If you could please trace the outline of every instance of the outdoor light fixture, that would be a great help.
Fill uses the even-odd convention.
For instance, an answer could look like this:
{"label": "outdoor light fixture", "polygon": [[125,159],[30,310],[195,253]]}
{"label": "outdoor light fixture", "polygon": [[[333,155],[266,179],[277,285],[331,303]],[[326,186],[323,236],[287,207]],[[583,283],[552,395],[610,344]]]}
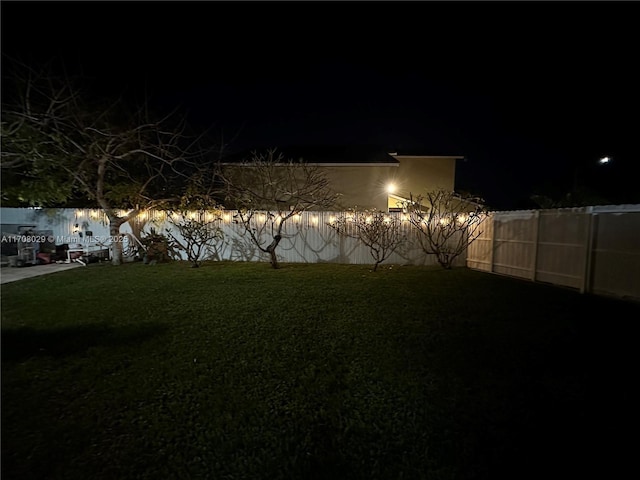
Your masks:
{"label": "outdoor light fixture", "polygon": [[390,194],[391,194],[395,193],[396,189],[396,188],[395,184],[391,183],[389,183],[386,188],[387,192]]}

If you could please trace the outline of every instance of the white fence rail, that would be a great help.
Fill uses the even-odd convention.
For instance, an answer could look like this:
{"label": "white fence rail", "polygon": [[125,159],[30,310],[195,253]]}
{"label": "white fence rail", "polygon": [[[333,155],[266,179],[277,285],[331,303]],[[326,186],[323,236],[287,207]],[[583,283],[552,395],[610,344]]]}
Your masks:
{"label": "white fence rail", "polygon": [[[352,238],[346,238],[337,234],[328,224],[343,212],[305,212],[286,222],[282,240],[276,250],[279,262],[308,263],[374,264],[369,248]],[[104,239],[103,245],[109,246],[109,230],[108,221],[100,210],[78,209],[53,209],[1,208],[0,213],[0,222],[4,231],[14,232],[18,226],[31,225],[35,230],[50,232],[56,244],[65,244],[83,243],[87,238],[86,232],[91,232],[94,241]],[[269,261],[268,256],[253,245],[241,224],[237,223],[232,210],[223,213],[220,225],[225,239],[208,253],[208,257],[217,260],[248,261]],[[382,264],[437,265],[435,256],[426,254],[412,241],[414,232],[407,218],[401,213],[389,213],[401,217],[401,228],[408,240]],[[120,232],[140,238],[152,228],[161,233],[165,233],[167,228],[171,228],[174,235],[181,239],[178,230],[169,223],[164,212],[153,211],[142,214],[135,219],[121,226]],[[464,266],[466,256],[462,255],[454,262],[454,266]],[[264,233],[265,246],[272,242],[268,232]],[[182,258],[186,260],[186,255],[182,252]]]}
{"label": "white fence rail", "polygon": [[483,224],[483,233],[469,248],[467,255],[467,266],[473,269],[574,288],[582,292],[640,299],[640,205],[622,205],[616,206],[589,207],[543,210],[492,212]]}

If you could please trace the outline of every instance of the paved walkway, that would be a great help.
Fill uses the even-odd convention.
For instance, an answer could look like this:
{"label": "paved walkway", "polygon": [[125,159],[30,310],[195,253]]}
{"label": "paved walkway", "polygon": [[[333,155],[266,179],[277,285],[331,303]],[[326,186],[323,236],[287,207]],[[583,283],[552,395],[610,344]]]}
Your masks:
{"label": "paved walkway", "polygon": [[0,284],[3,284],[46,274],[82,267],[82,265],[78,263],[72,263],[70,264],[57,264],[41,265],[21,267],[10,267],[8,266],[0,268]]}

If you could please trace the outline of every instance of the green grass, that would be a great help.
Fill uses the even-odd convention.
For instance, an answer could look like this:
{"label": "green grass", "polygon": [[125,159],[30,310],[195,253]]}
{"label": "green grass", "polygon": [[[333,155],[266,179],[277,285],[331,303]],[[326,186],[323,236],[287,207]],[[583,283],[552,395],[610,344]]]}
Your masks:
{"label": "green grass", "polygon": [[367,266],[323,265],[285,265],[279,271],[254,263],[213,263],[196,270],[185,264],[93,266],[2,285],[2,479],[45,479],[414,479],[575,478],[600,472],[610,478],[631,465],[635,450],[625,434],[637,435],[637,406],[632,400],[640,316],[640,305],[463,269],[445,270],[421,267],[385,267],[373,274]]}

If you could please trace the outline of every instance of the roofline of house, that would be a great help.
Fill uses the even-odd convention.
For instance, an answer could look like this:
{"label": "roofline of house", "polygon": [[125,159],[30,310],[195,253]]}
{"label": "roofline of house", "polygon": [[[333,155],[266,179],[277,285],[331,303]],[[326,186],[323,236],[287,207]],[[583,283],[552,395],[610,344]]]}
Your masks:
{"label": "roofline of house", "polygon": [[[381,166],[390,167],[399,167],[399,163],[375,162],[369,162],[365,163],[363,162],[341,163],[337,162],[333,163],[325,162],[303,162],[301,163],[307,166],[328,167],[326,166],[335,167],[377,167]],[[220,165],[227,166],[243,166],[250,167],[254,164],[250,162],[221,162]],[[274,163],[273,166],[287,166],[292,164],[297,164],[297,162],[292,162],[290,163]]]}
{"label": "roofline of house", "polygon": [[397,200],[400,200],[404,202],[411,202],[411,200],[407,198],[400,196],[396,194],[388,193],[388,196]]}
{"label": "roofline of house", "polygon": [[365,163],[363,162],[341,163],[335,162],[337,163],[331,163],[316,162],[312,163],[308,163],[308,165],[319,166],[331,166],[340,167],[344,166],[351,167],[357,167],[361,166],[368,167],[385,166],[398,167],[400,163],[393,162],[395,163],[381,162],[369,162]]}
{"label": "roofline of house", "polygon": [[396,152],[389,152],[388,154],[394,157],[398,157],[421,158],[429,158],[452,159],[463,159],[466,157],[462,156],[442,155],[407,155],[399,154]]}

